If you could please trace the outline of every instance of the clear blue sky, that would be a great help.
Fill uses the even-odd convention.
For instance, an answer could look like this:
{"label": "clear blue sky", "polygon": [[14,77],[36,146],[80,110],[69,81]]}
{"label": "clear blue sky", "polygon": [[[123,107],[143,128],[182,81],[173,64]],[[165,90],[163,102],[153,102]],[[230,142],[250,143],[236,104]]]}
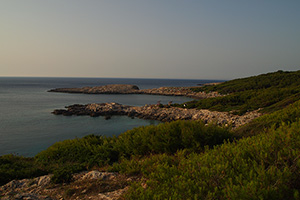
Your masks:
{"label": "clear blue sky", "polygon": [[79,0],[0,0],[0,76],[37,76],[72,77],[108,77],[141,78],[177,78],[200,79],[230,79],[244,77],[279,70],[287,70],[292,71],[300,69],[300,0],[294,0],[202,0]]}

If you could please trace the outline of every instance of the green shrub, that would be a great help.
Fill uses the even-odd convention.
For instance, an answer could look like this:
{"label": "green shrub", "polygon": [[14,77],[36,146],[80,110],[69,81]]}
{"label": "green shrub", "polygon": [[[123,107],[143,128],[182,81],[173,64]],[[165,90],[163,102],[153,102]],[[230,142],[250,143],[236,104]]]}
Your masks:
{"label": "green shrub", "polygon": [[116,171],[122,173],[124,173],[130,175],[148,175],[156,170],[158,166],[162,164],[165,165],[174,165],[178,166],[178,163],[179,165],[181,159],[184,158],[191,153],[190,151],[186,150],[178,150],[175,155],[164,154],[166,153],[160,154],[152,154],[148,156],[134,156],[130,159],[122,158],[119,163],[115,163],[108,169],[111,171]]}
{"label": "green shrub", "polygon": [[70,171],[66,169],[57,169],[59,170],[55,170],[53,176],[51,178],[51,182],[54,183],[58,184],[59,183],[70,183],[72,179],[72,171]]}
{"label": "green shrub", "polygon": [[290,87],[299,86],[300,82],[300,70],[298,71],[280,71],[263,74],[256,76],[249,77],[231,80],[217,85],[208,85],[203,87],[193,88],[191,89],[196,92],[201,91],[209,92],[212,91],[217,91],[223,94],[233,93],[246,91],[249,90],[256,90],[265,89],[273,87],[282,88],[286,88]]}
{"label": "green shrub", "polygon": [[[265,74],[257,76],[234,80],[225,82],[221,84],[213,86],[207,86],[191,89],[195,92],[203,91],[207,92],[214,91],[227,95],[222,97],[203,99],[196,101],[187,102],[185,105],[189,108],[207,109],[219,111],[235,111],[236,114],[244,114],[245,112],[263,108],[261,112],[272,112],[281,109],[290,104],[300,99],[300,71],[293,72],[289,72],[277,71],[279,72]],[[180,107],[184,107],[184,104],[182,104]]]}
{"label": "green shrub", "polygon": [[60,142],[58,142],[48,148],[48,149],[37,154],[35,158],[37,162],[44,165],[53,167],[57,165],[65,165],[65,163],[76,163],[84,165],[87,168],[94,166],[101,166],[118,160],[117,152],[114,151],[112,145],[114,138],[107,138],[100,136],[90,135],[80,139],[67,140]]}
{"label": "green shrub", "polygon": [[188,149],[197,152],[201,152],[206,145],[212,147],[218,144],[222,144],[224,139],[232,139],[232,135],[228,129],[225,129],[212,125],[205,126],[202,122],[197,121],[177,121],[154,126],[140,127],[126,132],[117,137],[107,138],[100,136],[91,135],[80,139],[68,140],[56,143],[50,147],[48,149],[37,154],[35,158],[38,163],[47,166],[53,170],[69,164],[79,164],[88,168],[95,166],[102,166],[116,162],[121,158],[129,158],[134,155],[141,156],[160,153],[172,154],[181,149]]}
{"label": "green shrub", "polygon": [[174,154],[177,150],[184,149],[189,149],[196,152],[201,152],[206,145],[212,147],[215,145],[222,144],[224,140],[228,139],[232,139],[232,135],[228,129],[221,128],[211,124],[207,126],[203,123],[199,121],[176,121],[174,122],[166,123],[155,126],[149,126],[140,128],[136,128],[132,130],[126,132],[122,134],[117,138],[115,146],[122,156],[128,158],[132,155],[139,155],[143,156],[145,155],[161,153]]}
{"label": "green shrub", "polygon": [[53,172],[53,176],[51,178],[51,182],[54,183],[70,183],[73,179],[73,174],[80,171],[84,170],[84,167],[80,165],[67,165],[60,168],[55,169]]}
{"label": "green shrub", "polygon": [[264,115],[239,128],[239,129],[235,130],[235,136],[242,137],[246,137],[250,136],[255,135],[263,131],[272,127],[276,129],[277,128],[283,123],[292,123],[297,121],[300,117],[300,101],[298,101],[288,106],[284,109],[279,110],[270,114]]}
{"label": "green shrub", "polygon": [[[289,125],[283,125],[276,129],[250,138],[245,138],[233,143],[226,143],[211,150],[207,150],[201,154],[193,153],[187,156],[181,155],[176,155],[181,158],[170,163],[170,159],[164,159],[151,164],[154,167],[147,168],[149,161],[140,161],[142,166],[144,162],[147,167],[138,166],[145,171],[143,171],[144,180],[140,183],[134,184],[126,195],[125,199],[296,199],[299,195],[300,183],[300,120]],[[148,160],[156,160],[150,157]],[[146,184],[146,188],[142,186]]]}
{"label": "green shrub", "polygon": [[43,175],[47,173],[47,171],[36,164],[33,158],[28,158],[20,156],[18,156],[10,154],[11,155],[8,155],[0,156],[0,185],[2,185],[14,179],[17,179],[30,178]]}

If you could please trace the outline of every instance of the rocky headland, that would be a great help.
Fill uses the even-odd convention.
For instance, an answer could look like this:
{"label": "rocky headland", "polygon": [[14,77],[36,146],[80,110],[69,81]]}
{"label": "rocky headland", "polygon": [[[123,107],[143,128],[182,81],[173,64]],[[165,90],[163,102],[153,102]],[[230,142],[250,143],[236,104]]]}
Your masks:
{"label": "rocky headland", "polygon": [[133,94],[137,91],[139,91],[139,90],[138,86],[134,85],[118,84],[111,84],[113,85],[108,85],[92,87],[73,88],[58,88],[49,90],[48,92],[54,92],[71,93],[75,93],[94,94]]}
{"label": "rocky headland", "polygon": [[92,87],[72,88],[58,88],[49,90],[48,92],[52,92],[73,93],[96,94],[144,94],[153,95],[176,96],[184,96],[197,99],[210,98],[221,96],[224,96],[216,92],[211,92],[207,93],[203,92],[195,92],[190,89],[196,87],[164,87],[149,89],[139,89],[139,87],[135,85],[115,84],[112,85],[108,85]]}
{"label": "rocky headland", "polygon": [[224,112],[211,111],[204,109],[189,109],[169,106],[159,105],[147,105],[139,107],[135,106],[122,105],[117,103],[102,103],[98,104],[95,103],[91,104],[82,105],[78,104],[67,106],[66,109],[58,109],[51,112],[56,115],[63,115],[67,116],[74,115],[89,115],[92,117],[103,116],[108,120],[111,116],[118,115],[126,115],[130,117],[135,117],[143,119],[158,120],[164,122],[168,122],[178,120],[201,120],[205,123],[216,123],[219,125],[231,126],[235,128],[245,124],[258,117],[262,114],[257,111],[248,112],[241,116],[230,113]]}

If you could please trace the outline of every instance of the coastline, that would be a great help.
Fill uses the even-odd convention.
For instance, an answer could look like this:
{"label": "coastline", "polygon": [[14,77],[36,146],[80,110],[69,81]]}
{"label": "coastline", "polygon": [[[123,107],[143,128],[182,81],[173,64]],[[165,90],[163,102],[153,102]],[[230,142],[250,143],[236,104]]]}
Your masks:
{"label": "coastline", "polygon": [[[254,111],[248,112],[241,116],[226,112],[211,111],[206,109],[190,109],[174,107],[169,102],[169,105],[162,105],[159,101],[157,105],[132,106],[124,105],[112,102],[110,103],[94,103],[82,105],[81,104],[77,104],[66,106],[66,109],[56,109],[51,114],[68,116],[75,115],[88,115],[92,117],[104,116],[106,120],[115,115],[123,115],[134,118],[135,117],[148,120],[157,120],[163,122],[169,122],[179,120],[201,120],[206,124],[211,123],[215,123],[221,126],[231,126],[232,128],[236,128],[248,123],[254,119],[262,115],[258,110]],[[92,87],[72,88],[60,88],[49,90],[48,92],[76,93],[93,94],[143,94],[152,95],[175,96],[183,96],[195,99],[213,98],[223,96],[217,92],[212,92],[208,93],[202,92],[195,92],[191,89],[203,86],[189,87],[164,87],[149,89],[144,89],[140,90],[138,86],[125,84],[111,84],[113,85],[108,85]],[[218,84],[220,83],[210,83],[210,85]]]}
{"label": "coastline", "polygon": [[147,119],[156,120],[164,122],[169,122],[179,120],[202,120],[206,124],[211,123],[215,123],[222,126],[231,126],[232,128],[236,128],[248,123],[254,119],[262,115],[262,114],[257,111],[248,112],[241,116],[225,112],[211,111],[204,109],[199,110],[197,109],[190,109],[174,107],[158,105],[146,105],[141,107],[124,105],[116,103],[101,103],[99,104],[93,103],[84,105],[76,104],[68,106],[64,109],[58,109],[51,112],[56,115],[62,115],[66,116],[77,115],[88,115],[92,117],[104,116],[106,119],[110,119],[111,116],[118,115],[124,115],[130,117],[135,117],[143,119]]}
{"label": "coastline", "polygon": [[[268,84],[275,79],[270,73],[270,80],[263,77],[266,81],[257,86],[256,76],[251,81],[239,80],[230,86],[231,90],[240,92],[237,96],[243,97],[249,95],[249,101],[243,101],[239,106],[228,109],[222,109],[230,112],[219,112],[202,109],[207,107],[189,105],[195,101],[184,104],[180,108],[175,104],[160,104],[160,100],[156,105],[131,106],[114,103],[104,103],[74,104],[62,109],[54,110],[52,114],[63,115],[88,115],[92,117],[103,116],[107,119],[115,115],[122,115],[134,118],[153,119],[164,121],[176,121],[171,123],[163,123],[157,126],[142,127],[129,131],[118,137],[109,137],[92,135],[79,139],[65,141],[57,144],[33,158],[26,158],[14,155],[2,157],[13,164],[8,165],[14,170],[3,183],[10,182],[0,187],[0,191],[5,199],[16,198],[57,199],[75,199],[83,196],[92,197],[89,184],[94,180],[85,180],[89,177],[98,178],[94,186],[101,191],[96,191],[97,198],[123,198],[122,193],[133,198],[132,189],[137,190],[126,183],[136,182],[137,189],[144,192],[146,188],[154,191],[153,196],[160,193],[162,188],[171,194],[175,190],[169,190],[170,185],[179,181],[178,177],[183,177],[186,182],[183,186],[191,189],[195,184],[204,185],[207,190],[215,191],[215,179],[226,178],[219,184],[234,184],[240,186],[240,178],[233,183],[234,177],[246,177],[246,186],[255,184],[262,190],[269,192],[266,197],[272,194],[292,197],[289,191],[295,191],[294,185],[297,181],[298,174],[295,170],[295,162],[299,157],[299,113],[299,87],[288,78],[282,79],[278,77],[272,86]],[[19,178],[19,174],[26,173],[26,179],[31,176],[26,170],[31,168],[39,172],[41,164],[52,167],[45,171],[48,175],[32,179],[14,180],[8,178],[13,177]],[[279,91],[282,97],[268,107],[264,105]],[[226,103],[230,105],[240,99],[233,98],[229,95],[224,97]],[[241,126],[262,115],[261,111],[267,114],[240,129],[232,130]],[[269,174],[273,175],[275,171],[288,171],[270,180]],[[25,162],[24,170],[20,173],[19,161]],[[276,185],[279,180],[283,180],[275,191],[269,185]],[[223,100],[223,98],[199,100],[200,103],[207,101]],[[248,193],[249,187],[240,187],[238,191],[245,189]],[[195,179],[195,171],[202,170]],[[124,180],[123,185],[116,185],[115,179],[118,183]],[[286,183],[292,183],[286,192]],[[61,181],[51,183],[51,176],[55,177],[54,181]],[[260,92],[251,93],[254,87]],[[202,191],[195,191],[195,195],[202,194]],[[253,98],[262,94],[264,98]],[[72,166],[83,166],[80,170]],[[109,186],[109,192],[102,191]],[[236,115],[232,113],[244,113],[244,115]],[[182,186],[181,180],[180,185],[176,185],[176,189]],[[258,191],[255,186],[253,195]],[[242,112],[237,112],[239,108],[243,108]],[[116,100],[123,97],[116,95]],[[184,190],[181,196],[186,197]],[[217,198],[224,196],[222,192]],[[80,102],[77,97],[74,102]],[[257,110],[250,112],[245,112],[253,109]],[[96,119],[90,121],[105,121]],[[200,109],[186,109],[193,107]],[[83,183],[81,177],[85,177]],[[112,102],[105,100],[101,102]],[[264,111],[269,108],[269,112]],[[191,172],[186,175],[186,171]]]}

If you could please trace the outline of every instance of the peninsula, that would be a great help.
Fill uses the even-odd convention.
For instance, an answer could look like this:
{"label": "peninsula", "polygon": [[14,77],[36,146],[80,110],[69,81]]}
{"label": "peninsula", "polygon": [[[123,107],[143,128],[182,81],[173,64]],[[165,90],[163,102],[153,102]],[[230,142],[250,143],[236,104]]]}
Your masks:
{"label": "peninsula", "polygon": [[111,84],[113,85],[108,85],[92,87],[72,88],[58,88],[49,90],[48,92],[52,92],[73,93],[96,94],[146,94],[153,95],[176,96],[184,96],[196,99],[211,98],[220,96],[224,96],[215,91],[207,92],[197,92],[193,91],[194,88],[198,88],[203,86],[189,87],[164,87],[149,89],[139,89],[139,87],[135,85],[121,84]]}
{"label": "peninsula", "polygon": [[217,125],[231,126],[235,128],[245,124],[262,115],[258,110],[248,112],[241,116],[226,112],[211,111],[206,109],[189,109],[169,106],[167,105],[147,105],[139,107],[135,106],[122,105],[117,103],[101,103],[99,104],[93,103],[84,105],[76,104],[66,107],[66,109],[58,109],[51,112],[56,115],[62,115],[66,116],[75,115],[89,115],[92,117],[104,116],[107,119],[114,115],[126,115],[130,117],[135,117],[145,119],[158,120],[164,122],[169,122],[179,120],[202,120],[205,124],[214,123],[219,124]]}

